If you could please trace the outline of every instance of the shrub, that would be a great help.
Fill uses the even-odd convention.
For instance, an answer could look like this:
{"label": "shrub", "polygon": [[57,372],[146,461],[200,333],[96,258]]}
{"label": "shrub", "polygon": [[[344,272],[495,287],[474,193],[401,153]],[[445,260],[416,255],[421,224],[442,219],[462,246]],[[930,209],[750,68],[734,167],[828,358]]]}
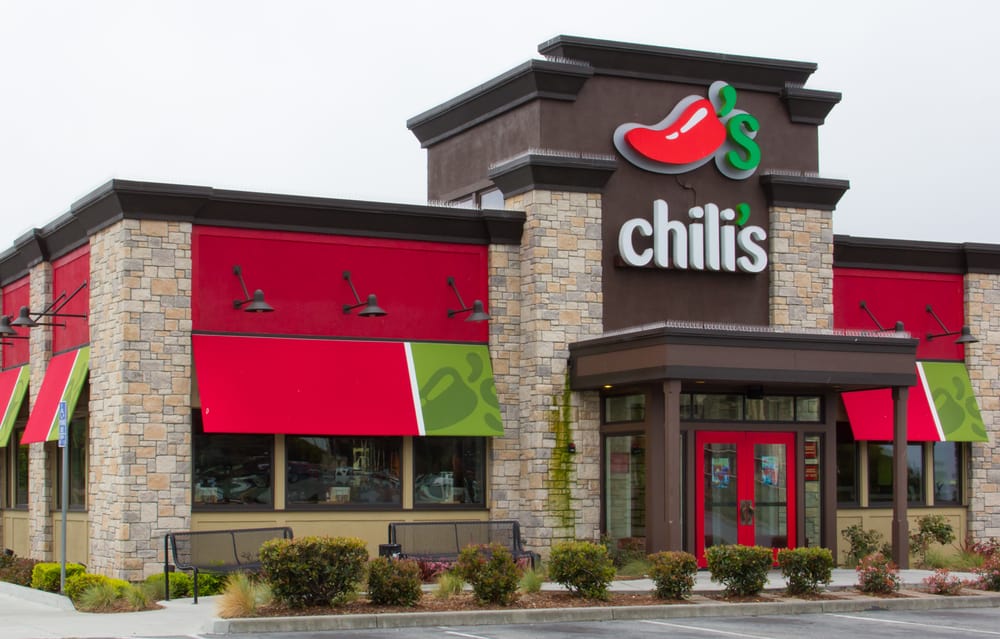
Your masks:
{"label": "shrub", "polygon": [[521,572],[508,549],[501,544],[495,543],[490,545],[468,546],[460,552],[455,570],[464,580],[472,585],[474,598],[481,603],[493,603],[501,605],[509,605],[514,599],[517,592]]}
{"label": "shrub", "polygon": [[153,601],[147,589],[131,584],[126,584],[125,588],[119,595],[119,601],[123,601],[128,608],[134,611],[147,610],[153,608]]}
{"label": "shrub", "polygon": [[523,593],[535,593],[540,591],[544,581],[544,572],[529,567],[523,571],[519,584],[519,591]]}
{"label": "shrub", "polygon": [[79,610],[89,612],[99,612],[113,610],[120,596],[118,590],[109,582],[98,582],[91,585],[80,593],[76,606]]}
{"label": "shrub", "polygon": [[223,618],[254,617],[260,607],[270,602],[271,593],[266,583],[254,579],[245,573],[238,572],[231,575],[227,581],[222,593],[216,602],[218,615]]}
{"label": "shrub", "polygon": [[899,589],[900,583],[898,569],[895,564],[880,552],[875,552],[863,558],[856,568],[858,576],[858,589],[865,593],[882,594],[892,593]]}
{"label": "shrub", "polygon": [[995,591],[1000,591],[1000,553],[994,552],[987,557],[979,568],[975,569],[975,573],[979,576],[979,586],[986,590]]}
{"label": "shrub", "polygon": [[891,555],[891,548],[888,543],[884,543],[882,534],[873,529],[866,530],[859,524],[855,524],[843,530],[842,535],[848,543],[849,547],[847,554],[848,565],[857,566],[863,558],[877,552],[887,556]]}
{"label": "shrub", "polygon": [[951,543],[955,540],[954,529],[947,521],[943,515],[927,515],[918,519],[918,530],[909,534],[911,552],[919,556],[919,563],[922,567],[927,565],[927,554],[931,543],[936,542],[943,545]]}
{"label": "shrub", "polygon": [[114,579],[101,575],[81,572],[73,575],[72,577],[67,577],[66,582],[65,594],[77,605],[83,592],[92,586],[98,584],[110,584],[116,591],[120,595],[126,588],[130,584],[122,580]]}
{"label": "shrub", "polygon": [[[198,578],[198,592],[199,596],[210,596],[219,594],[224,591],[229,575],[221,573],[205,572],[199,571]],[[193,594],[193,576],[191,589]]]}
{"label": "shrub", "polygon": [[985,558],[1000,554],[1000,540],[992,536],[989,540],[975,541],[970,540],[966,543],[969,551]]}
{"label": "shrub", "polygon": [[[61,578],[61,564],[53,562],[40,562],[35,565],[32,571],[31,587],[37,589],[55,593],[60,592]],[[67,581],[70,577],[85,572],[84,566],[74,563],[66,563],[66,575]]]}
{"label": "shrub", "polygon": [[260,554],[263,575],[278,601],[292,608],[340,603],[355,595],[364,575],[368,555],[365,543],[361,539],[342,537],[337,538],[312,536],[295,539],[278,539],[266,541],[261,547]]}
{"label": "shrub", "polygon": [[[171,572],[169,580],[170,592],[170,598],[180,598],[192,596],[192,579],[187,573],[181,572]],[[146,579],[144,583],[151,589],[152,595],[156,600],[166,599],[165,580],[164,573],[155,573]],[[199,590],[201,591],[202,582],[200,574],[199,583]]]}
{"label": "shrub", "polygon": [[931,575],[924,578],[923,582],[930,593],[941,595],[958,595],[965,584],[961,579],[953,575],[946,569],[938,569]]}
{"label": "shrub", "polygon": [[460,575],[453,571],[447,571],[439,574],[437,578],[437,588],[434,593],[437,598],[442,599],[446,599],[453,595],[456,595],[462,592],[464,587],[464,581]]}
{"label": "shrub", "polygon": [[712,581],[722,582],[727,596],[751,596],[760,593],[767,582],[767,573],[773,564],[774,558],[772,549],[759,546],[717,545],[706,549],[706,558]]}
{"label": "shrub", "polygon": [[549,564],[549,572],[551,579],[563,585],[572,593],[590,599],[606,600],[608,596],[608,587],[615,575],[615,569],[606,547],[592,542],[575,541],[557,543],[552,548]]}
{"label": "shrub", "polygon": [[0,555],[0,570],[12,566],[16,558],[16,555],[13,550],[5,549]]}
{"label": "shrub", "polygon": [[32,579],[33,569],[39,562],[33,559],[16,557],[12,560],[4,567],[0,569],[0,581],[11,583],[30,588]]}
{"label": "shrub", "polygon": [[422,596],[421,581],[421,571],[416,561],[404,559],[400,560],[391,560],[385,557],[378,557],[370,562],[368,568],[368,598],[373,604],[399,606],[414,606],[419,602]]}
{"label": "shrub", "polygon": [[697,560],[691,553],[670,551],[656,553],[649,556],[651,565],[649,573],[654,583],[654,594],[658,597],[664,599],[685,599],[691,595],[695,582],[695,575],[697,571]]}
{"label": "shrub", "polygon": [[783,575],[788,581],[788,593],[793,594],[810,594],[818,592],[821,585],[829,584],[832,579],[832,570],[834,566],[833,555],[829,549],[818,547],[805,547],[793,549],[783,549],[778,552],[777,559]]}
{"label": "shrub", "polygon": [[421,581],[425,583],[431,583],[436,581],[441,575],[446,573],[452,569],[452,562],[444,561],[438,561],[418,560],[418,564],[421,572]]}

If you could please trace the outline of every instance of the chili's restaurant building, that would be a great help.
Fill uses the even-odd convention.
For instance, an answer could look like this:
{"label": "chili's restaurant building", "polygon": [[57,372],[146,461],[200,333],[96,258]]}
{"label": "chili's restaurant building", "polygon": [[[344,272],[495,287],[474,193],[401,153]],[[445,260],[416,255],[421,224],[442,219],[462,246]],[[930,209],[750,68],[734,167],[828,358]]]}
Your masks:
{"label": "chili's restaurant building", "polygon": [[993,450],[1000,364],[1000,246],[834,237],[831,217],[849,182],[819,175],[817,131],[841,95],[803,87],[816,65],[560,36],[539,46],[542,55],[406,123],[428,154],[429,206],[336,200],[116,180],[104,185],[0,255],[2,362],[0,377],[3,545],[21,555],[54,559],[61,540],[60,406],[64,404],[68,454],[68,556],[97,572],[135,580],[161,569],[165,532],[287,524],[298,534],[360,535],[374,554],[390,520],[518,519],[529,547],[544,552],[558,539],[596,539],[695,552],[719,543],[838,547],[840,531],[854,522],[883,531],[905,566],[908,527],[924,513],[944,514],[962,535],[1000,536],[1000,473]]}

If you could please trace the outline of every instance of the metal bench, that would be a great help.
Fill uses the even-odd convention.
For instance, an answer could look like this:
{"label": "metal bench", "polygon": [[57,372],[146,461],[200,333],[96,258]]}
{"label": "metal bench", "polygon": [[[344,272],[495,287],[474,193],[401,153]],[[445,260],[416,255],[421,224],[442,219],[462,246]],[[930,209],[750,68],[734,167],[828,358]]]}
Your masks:
{"label": "metal bench", "polygon": [[525,550],[522,544],[519,523],[514,520],[496,520],[492,521],[449,521],[393,522],[388,525],[389,554],[421,561],[454,562],[463,548],[472,545],[483,545],[498,543],[506,547],[511,553],[515,560],[528,559],[534,569],[540,558],[537,553]]}
{"label": "metal bench", "polygon": [[[263,528],[169,533],[165,535],[164,548],[164,580],[167,600],[170,599],[169,579],[172,568],[193,572],[193,587],[194,603],[198,603],[198,572],[227,573],[242,571],[252,571],[260,568],[259,549],[264,542],[273,539],[290,539],[294,536],[290,527]],[[172,554],[173,566],[169,563]]]}

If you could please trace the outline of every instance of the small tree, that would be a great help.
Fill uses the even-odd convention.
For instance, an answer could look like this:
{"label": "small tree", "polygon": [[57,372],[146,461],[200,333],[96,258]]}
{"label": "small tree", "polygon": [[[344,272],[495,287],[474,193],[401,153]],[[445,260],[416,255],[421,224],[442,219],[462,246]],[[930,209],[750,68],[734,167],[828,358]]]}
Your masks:
{"label": "small tree", "polygon": [[935,542],[942,545],[951,543],[955,540],[954,529],[942,515],[927,515],[918,519],[918,529],[909,535],[911,551],[918,556],[919,564],[924,567],[927,563],[927,554],[931,544]]}

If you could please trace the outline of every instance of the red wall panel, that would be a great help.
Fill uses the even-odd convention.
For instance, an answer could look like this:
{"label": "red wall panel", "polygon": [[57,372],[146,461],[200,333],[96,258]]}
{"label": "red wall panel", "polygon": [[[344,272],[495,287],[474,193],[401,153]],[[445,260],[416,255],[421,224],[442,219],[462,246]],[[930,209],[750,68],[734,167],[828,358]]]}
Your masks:
{"label": "red wall panel", "polygon": [[[40,318],[40,321],[49,321],[65,325],[53,327],[53,353],[59,353],[89,343],[89,302],[90,294],[89,279],[90,275],[89,246],[84,246],[63,257],[53,261],[53,272],[52,303],[64,292],[67,297],[74,295],[59,311],[64,314],[83,315],[82,318],[70,317]],[[85,284],[75,295],[72,294]],[[40,308],[31,310],[43,310]]]}
{"label": "red wall panel", "polygon": [[[198,226],[193,230],[192,249],[193,270],[192,321],[194,330],[215,332],[421,340],[484,342],[488,340],[488,322],[465,322],[466,314],[448,319],[446,310],[458,308],[458,301],[446,280],[453,276],[464,302],[469,306],[478,298],[488,307],[487,246],[332,236],[284,232],[270,232]],[[349,286],[342,273],[349,270],[361,300],[371,293],[377,294],[378,305],[388,312],[385,317],[365,318],[342,312],[343,305],[355,303]],[[267,302],[276,309],[271,313],[249,313],[233,308],[233,301],[244,297],[237,277],[232,273],[235,265],[241,266],[248,291],[263,290]]]}
{"label": "red wall panel", "polygon": [[917,360],[964,360],[964,346],[954,343],[958,335],[927,340],[927,333],[944,333],[940,326],[926,310],[927,305],[931,305],[934,311],[950,331],[959,331],[964,323],[964,284],[962,275],[892,271],[834,268],[834,327],[844,329],[878,330],[874,323],[858,304],[863,300],[881,325],[892,329],[897,321],[903,321],[905,330],[920,341],[917,351]]}
{"label": "red wall panel", "polygon": [[[16,318],[21,307],[29,305],[30,297],[30,278],[26,276],[2,288],[2,313],[12,320]],[[28,363],[30,354],[29,349],[29,339],[9,339],[2,347],[2,365],[3,369]],[[30,329],[14,329],[22,336],[27,337]]]}

